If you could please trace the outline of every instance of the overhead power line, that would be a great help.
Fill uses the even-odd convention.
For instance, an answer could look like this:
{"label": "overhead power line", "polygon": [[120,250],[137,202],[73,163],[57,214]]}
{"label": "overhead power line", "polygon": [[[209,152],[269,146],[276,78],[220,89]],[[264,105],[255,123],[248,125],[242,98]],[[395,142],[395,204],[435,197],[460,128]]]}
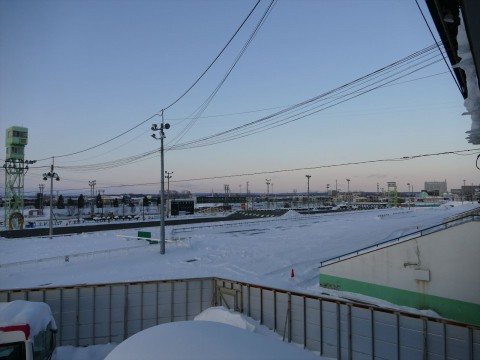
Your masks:
{"label": "overhead power line", "polygon": [[231,73],[254,39],[265,22],[268,16],[272,12],[273,8],[276,3],[276,0],[271,0],[268,6],[250,35],[232,64],[216,87],[203,103],[190,115],[191,119],[189,123],[188,123],[172,141],[174,143],[178,143],[193,126],[203,113],[212,101]]}
{"label": "overhead power line", "polygon": [[440,55],[434,51],[438,45],[434,44],[360,78],[329,91],[291,106],[287,108],[240,126],[214,134],[167,147],[168,149],[177,150],[211,145],[233,140],[257,133],[301,119],[332,107],[392,83],[434,64],[441,61]]}
{"label": "overhead power line", "polygon": [[[435,51],[436,43],[401,59],[393,63],[343,85],[269,115],[242,125],[211,135],[177,144],[165,146],[166,151],[187,149],[208,146],[234,140],[261,132],[296,121],[328,109],[378,89],[392,84],[437,62],[441,61],[440,55]],[[144,160],[157,153],[157,149],[148,152],[98,164],[69,166],[68,170],[83,171],[91,171],[117,167]]]}
{"label": "overhead power line", "polygon": [[[389,158],[350,162],[319,165],[286,169],[282,169],[233,174],[196,178],[170,180],[171,183],[179,183],[201,181],[222,179],[249,176],[266,175],[301,171],[316,170],[328,168],[343,167],[357,165],[363,165],[375,163],[397,162],[406,161],[422,158],[451,155],[464,156],[469,156],[476,155],[480,152],[480,148],[473,149],[468,149],[452,151],[447,151],[432,153],[428,153]],[[149,182],[145,183],[112,185],[102,185],[106,188],[115,188],[149,186],[158,186],[158,182]],[[80,188],[76,189],[64,189],[61,191],[79,191],[86,190],[89,188]],[[480,154],[479,153],[476,162],[477,167],[480,158]]]}
{"label": "overhead power line", "polygon": [[[193,83],[187,90],[174,101],[162,110],[170,108],[186,95],[204,76],[210,69],[230,44],[253,13],[257,7],[261,0],[257,0],[257,2],[249,13],[219,53],[210,64],[203,72]],[[96,145],[89,147],[85,149],[70,153],[59,155],[55,155],[55,158],[62,158],[71,156],[86,152],[95,149],[113,141],[130,132],[142,125],[152,120],[155,116],[159,116],[157,112],[146,119],[129,129],[116,136],[102,142]],[[40,162],[51,159],[51,155],[49,157],[36,160]]]}
{"label": "overhead power line", "polygon": [[172,182],[184,182],[199,181],[219,179],[238,177],[273,174],[280,173],[313,170],[328,168],[340,167],[356,165],[362,165],[375,163],[388,162],[408,161],[415,159],[428,157],[450,155],[466,155],[462,153],[470,153],[467,155],[475,155],[476,152],[480,151],[480,147],[475,149],[471,149],[454,151],[449,151],[433,153],[405,156],[393,158],[380,159],[351,162],[322,165],[307,167],[274,170],[246,173],[226,175],[199,178],[183,179],[171,181]]}
{"label": "overhead power line", "polygon": [[233,40],[253,13],[259,4],[261,0],[258,0],[252,9],[247,16],[240,25],[219,53],[210,64],[204,71],[193,83],[186,91],[175,100],[167,106],[158,112],[164,111],[170,108],[183,98],[204,76],[210,69],[223,53]]}

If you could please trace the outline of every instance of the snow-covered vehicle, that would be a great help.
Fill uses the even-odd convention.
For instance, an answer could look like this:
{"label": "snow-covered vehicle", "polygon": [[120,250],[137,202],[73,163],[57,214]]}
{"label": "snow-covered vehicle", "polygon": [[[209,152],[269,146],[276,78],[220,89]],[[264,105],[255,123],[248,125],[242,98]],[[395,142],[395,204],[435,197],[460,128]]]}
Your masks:
{"label": "snow-covered vehicle", "polygon": [[51,359],[55,346],[55,335],[57,328],[50,308],[48,304],[41,302],[34,302],[19,300],[10,302],[0,303],[0,360],[20,359],[31,360],[40,360]]}

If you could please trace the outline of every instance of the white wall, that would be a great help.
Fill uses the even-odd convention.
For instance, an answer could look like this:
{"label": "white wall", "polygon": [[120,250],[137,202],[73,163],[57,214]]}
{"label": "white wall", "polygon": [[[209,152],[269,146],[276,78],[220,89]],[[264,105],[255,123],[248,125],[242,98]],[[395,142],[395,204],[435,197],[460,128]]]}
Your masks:
{"label": "white wall", "polygon": [[[473,303],[480,304],[480,222],[474,221],[388,247],[322,267],[319,273],[380,285]],[[430,277],[427,281],[416,279]]]}

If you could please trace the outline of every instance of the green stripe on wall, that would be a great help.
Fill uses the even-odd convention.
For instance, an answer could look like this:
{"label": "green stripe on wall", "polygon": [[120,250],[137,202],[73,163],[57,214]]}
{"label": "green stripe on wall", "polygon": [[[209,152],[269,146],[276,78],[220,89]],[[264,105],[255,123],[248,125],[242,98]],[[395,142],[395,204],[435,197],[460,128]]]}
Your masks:
{"label": "green stripe on wall", "polygon": [[442,297],[409,291],[391,287],[333,276],[332,275],[320,274],[320,286],[337,290],[358,293],[388,301],[394,304],[420,309],[428,309],[433,310],[443,317],[461,322],[480,325],[480,304],[476,304]]}

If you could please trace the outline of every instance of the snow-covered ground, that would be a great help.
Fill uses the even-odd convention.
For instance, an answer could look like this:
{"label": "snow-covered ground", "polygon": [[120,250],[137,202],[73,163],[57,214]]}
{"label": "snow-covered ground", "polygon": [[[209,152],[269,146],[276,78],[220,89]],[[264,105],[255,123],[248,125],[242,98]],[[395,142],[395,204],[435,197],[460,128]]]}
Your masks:
{"label": "snow-covered ground", "polygon": [[[45,238],[0,239],[0,289],[6,289],[83,284],[92,284],[148,280],[157,280],[214,276],[304,292],[318,291],[318,266],[321,261],[441,223],[447,217],[474,208],[476,204],[458,204],[454,207],[450,206],[416,209],[390,209],[319,215],[300,215],[292,211],[278,218],[185,225],[166,228],[166,255],[159,255],[159,245],[149,245],[146,241],[134,239],[140,230],[152,232],[152,238],[159,239],[159,228],[130,229]],[[296,277],[290,277],[292,268]]]}
{"label": "snow-covered ground", "polygon": [[[306,293],[317,294],[323,291],[318,284],[318,266],[321,261],[441,223],[447,217],[475,208],[478,204],[451,203],[437,208],[390,209],[316,215],[300,215],[292,211],[279,218],[175,226],[166,228],[167,242],[165,255],[159,255],[159,245],[150,245],[142,240],[133,239],[139,230],[152,232],[152,238],[159,238],[159,228],[132,229],[46,238],[0,239],[0,288],[5,289],[150,280],[157,280],[215,276]],[[295,276],[291,277],[292,268]]]}

